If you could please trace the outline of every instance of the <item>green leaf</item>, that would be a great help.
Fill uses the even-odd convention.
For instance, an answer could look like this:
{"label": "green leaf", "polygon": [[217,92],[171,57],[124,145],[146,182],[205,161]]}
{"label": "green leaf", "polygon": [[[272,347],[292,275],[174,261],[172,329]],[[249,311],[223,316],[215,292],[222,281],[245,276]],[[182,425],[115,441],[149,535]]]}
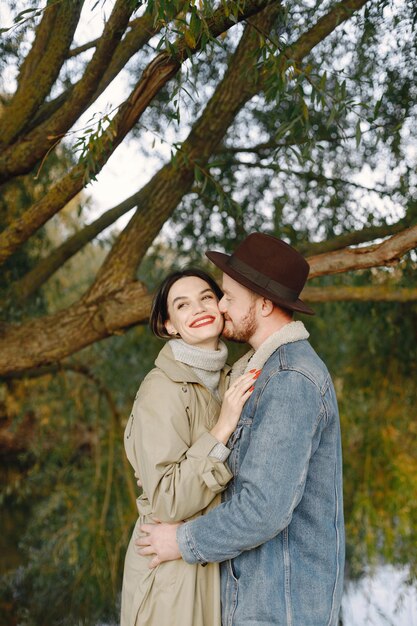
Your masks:
{"label": "green leaf", "polygon": [[202,181],[204,177],[203,173],[201,169],[198,165],[195,165],[194,168],[194,178],[196,182],[200,182]]}
{"label": "green leaf", "polygon": [[303,98],[301,101],[301,107],[303,119],[306,121],[308,121],[309,117],[309,111],[306,103]]}
{"label": "green leaf", "polygon": [[37,8],[33,7],[34,8],[26,9],[20,12],[15,16],[14,21],[16,23],[20,22],[25,19],[26,19],[26,15],[29,13],[32,13],[37,11]]}
{"label": "green leaf", "polygon": [[361,131],[360,121],[359,119],[356,125],[355,135],[356,141],[356,147],[358,147],[361,141],[362,134]]}
{"label": "green leaf", "polygon": [[383,97],[381,97],[377,102],[374,108],[373,116],[374,120],[377,118],[380,108],[382,104]]}

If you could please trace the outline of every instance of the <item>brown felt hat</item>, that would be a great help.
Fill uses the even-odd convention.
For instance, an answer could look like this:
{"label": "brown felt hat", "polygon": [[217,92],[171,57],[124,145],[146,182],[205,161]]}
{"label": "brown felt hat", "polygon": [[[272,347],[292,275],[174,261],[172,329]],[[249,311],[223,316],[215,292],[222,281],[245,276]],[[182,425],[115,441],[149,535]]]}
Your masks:
{"label": "brown felt hat", "polygon": [[314,315],[314,311],[298,298],[306,282],[309,271],[309,265],[302,255],[282,240],[263,233],[252,233],[241,243],[232,255],[214,251],[205,252],[207,257],[226,274],[245,287],[269,299],[279,306],[298,312]]}

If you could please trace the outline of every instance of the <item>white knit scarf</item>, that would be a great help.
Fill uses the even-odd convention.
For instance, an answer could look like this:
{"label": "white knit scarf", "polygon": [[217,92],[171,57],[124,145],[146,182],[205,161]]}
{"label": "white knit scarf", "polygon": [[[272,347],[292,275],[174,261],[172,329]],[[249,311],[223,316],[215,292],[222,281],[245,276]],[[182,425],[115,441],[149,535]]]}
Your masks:
{"label": "white knit scarf", "polygon": [[181,339],[174,339],[169,342],[175,359],[190,366],[200,379],[214,394],[218,396],[218,388],[221,371],[227,361],[228,351],[226,345],[220,340],[217,350],[212,350],[204,349],[188,344]]}

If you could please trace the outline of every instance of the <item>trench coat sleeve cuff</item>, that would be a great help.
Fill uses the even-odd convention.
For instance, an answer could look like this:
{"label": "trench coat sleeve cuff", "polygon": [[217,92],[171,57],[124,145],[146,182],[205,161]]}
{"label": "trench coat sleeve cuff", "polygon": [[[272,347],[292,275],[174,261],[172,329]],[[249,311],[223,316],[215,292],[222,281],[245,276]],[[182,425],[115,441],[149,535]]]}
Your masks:
{"label": "trench coat sleeve cuff", "polygon": [[206,485],[212,492],[217,494],[222,491],[233,476],[225,462],[222,460],[210,455],[214,447],[219,443],[214,436],[207,432],[202,435],[188,450],[187,454],[187,458],[204,459],[204,470],[201,475]]}
{"label": "trench coat sleeve cuff", "polygon": [[218,442],[212,449],[209,454],[210,457],[216,458],[222,462],[226,461],[230,454],[231,450],[225,446],[222,442]]}
{"label": "trench coat sleeve cuff", "polygon": [[200,554],[195,545],[190,529],[190,523],[185,523],[180,525],[177,529],[176,536],[179,549],[182,557],[184,561],[190,564],[194,564],[199,563],[205,566],[206,562],[204,557]]}
{"label": "trench coat sleeve cuff", "polygon": [[188,450],[188,455],[195,457],[208,457],[215,446],[219,443],[217,439],[210,433],[206,432],[200,437],[195,442]]}

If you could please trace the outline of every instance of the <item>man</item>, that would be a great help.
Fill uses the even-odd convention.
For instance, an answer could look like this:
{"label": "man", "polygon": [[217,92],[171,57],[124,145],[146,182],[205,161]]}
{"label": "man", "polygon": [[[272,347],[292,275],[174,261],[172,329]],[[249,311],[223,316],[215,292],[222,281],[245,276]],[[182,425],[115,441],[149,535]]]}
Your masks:
{"label": "man", "polygon": [[222,622],[224,626],[335,626],[338,620],[343,584],[344,554],[344,536],[340,431],[336,397],[328,371],[308,342],[308,333],[301,321],[292,321],[293,311],[314,314],[299,298],[309,272],[309,265],[298,252],[282,241],[264,234],[254,233],[247,237],[231,256],[217,252],[208,252],[207,256],[223,271],[223,296],[219,306],[225,317],[224,337],[248,342],[253,349],[234,365],[234,377],[247,370],[263,368],[253,392],[244,408],[237,428],[228,443],[230,454],[228,462],[234,476],[225,494],[224,502],[211,512],[185,524],[143,525],[142,530],[148,534],[136,541],[142,555],[154,555],[150,566],[181,557],[189,563],[221,562],[222,604]]}

